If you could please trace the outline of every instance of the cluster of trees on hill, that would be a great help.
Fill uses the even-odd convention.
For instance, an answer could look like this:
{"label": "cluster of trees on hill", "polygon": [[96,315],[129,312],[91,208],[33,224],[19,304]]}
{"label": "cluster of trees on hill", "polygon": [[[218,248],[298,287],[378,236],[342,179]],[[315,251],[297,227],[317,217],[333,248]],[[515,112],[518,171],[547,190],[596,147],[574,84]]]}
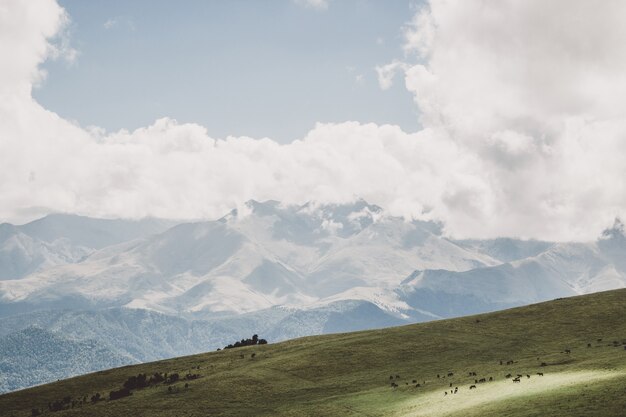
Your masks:
{"label": "cluster of trees on hill", "polygon": [[[190,381],[198,378],[202,375],[195,373],[188,373],[182,377],[177,373],[169,373],[155,372],[153,375],[149,376],[145,373],[141,373],[137,375],[128,377],[120,389],[110,391],[108,400],[112,401],[133,395],[133,390],[141,389],[160,384],[170,385],[168,392],[172,392],[171,385],[182,380]],[[88,396],[74,399],[68,395],[60,400],[48,403],[48,410],[52,412],[60,411],[82,406],[88,402]],[[90,397],[91,403],[95,403],[106,400],[99,392]],[[37,408],[31,410],[31,416],[39,416],[43,411]],[[188,388],[187,382],[184,388]],[[198,365],[197,369],[201,369]]]}
{"label": "cluster of trees on hill", "polygon": [[251,339],[243,339],[240,341],[235,342],[234,344],[230,344],[224,347],[224,349],[228,349],[241,347],[248,346],[259,345],[263,345],[268,343],[267,340],[263,339],[259,339],[258,335],[254,334]]}

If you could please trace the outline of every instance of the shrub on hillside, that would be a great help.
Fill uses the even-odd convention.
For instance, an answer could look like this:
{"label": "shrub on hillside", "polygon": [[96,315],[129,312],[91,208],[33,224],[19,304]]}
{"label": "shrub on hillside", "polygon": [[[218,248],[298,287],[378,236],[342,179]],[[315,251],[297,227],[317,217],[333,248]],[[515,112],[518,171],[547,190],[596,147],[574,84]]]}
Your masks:
{"label": "shrub on hillside", "polygon": [[224,349],[229,349],[247,346],[261,345],[268,344],[267,340],[263,339],[259,339],[258,335],[254,334],[251,339],[243,339],[232,344],[227,345]]}

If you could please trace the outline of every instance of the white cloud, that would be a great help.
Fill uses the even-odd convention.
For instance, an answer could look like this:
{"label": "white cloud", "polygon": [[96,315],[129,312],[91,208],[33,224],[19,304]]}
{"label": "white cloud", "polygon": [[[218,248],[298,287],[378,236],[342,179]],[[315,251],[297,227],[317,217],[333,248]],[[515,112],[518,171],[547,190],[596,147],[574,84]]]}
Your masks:
{"label": "white cloud", "polygon": [[12,57],[0,69],[0,219],[16,220],[55,210],[99,216],[194,218],[215,218],[248,199],[274,199],[293,204],[315,199],[320,202],[345,202],[360,197],[386,208],[393,214],[445,220],[448,232],[461,236],[519,235],[553,239],[594,238],[617,214],[626,215],[626,117],[626,77],[626,53],[621,42],[625,34],[619,16],[624,16],[626,5],[618,2],[589,3],[582,1],[536,1],[491,3],[488,9],[481,0],[432,1],[430,9],[420,12],[405,31],[407,41],[405,62],[396,61],[378,74],[381,87],[391,85],[393,72],[401,71],[422,115],[423,130],[409,134],[394,126],[356,123],[319,124],[302,139],[283,146],[269,139],[240,138],[213,139],[204,127],[163,118],[146,128],[108,133],[98,128],[81,128],[42,108],[31,96],[32,85],[41,80],[40,63],[56,54],[50,42],[67,24],[67,17],[54,0],[13,1],[5,2],[0,17],[0,55]]}
{"label": "white cloud", "polygon": [[295,3],[299,5],[304,7],[322,11],[328,9],[329,5],[329,0],[293,0],[294,2]]}
{"label": "white cloud", "polygon": [[375,68],[380,88],[383,90],[388,90],[393,84],[393,80],[396,74],[404,70],[408,69],[408,65],[406,63],[396,60],[395,60],[390,63],[382,66],[376,66]]}
{"label": "white cloud", "polygon": [[416,63],[405,70],[407,88],[413,93],[422,115],[422,125],[444,132],[466,153],[476,155],[489,187],[472,222],[459,215],[448,219],[449,228],[471,234],[480,234],[479,228],[486,227],[496,233],[559,237],[590,236],[611,217],[623,212],[626,207],[625,166],[616,162],[626,157],[626,77],[626,51],[623,47],[626,29],[620,22],[626,11],[626,4],[618,2],[591,3],[584,1],[508,1],[488,3],[479,0],[461,1],[432,0],[429,7],[419,11],[404,32],[406,38],[405,53],[417,56]]}

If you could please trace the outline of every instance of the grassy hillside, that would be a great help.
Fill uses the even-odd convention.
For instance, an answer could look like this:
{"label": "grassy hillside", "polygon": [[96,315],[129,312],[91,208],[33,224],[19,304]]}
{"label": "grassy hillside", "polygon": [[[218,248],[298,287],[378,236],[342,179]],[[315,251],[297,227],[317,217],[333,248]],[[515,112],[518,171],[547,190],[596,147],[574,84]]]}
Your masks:
{"label": "grassy hillside", "polygon": [[[33,408],[43,409],[43,415],[56,416],[327,416],[503,416],[626,416],[626,289],[553,301],[484,315],[365,332],[309,337],[272,345],[246,347],[109,370],[0,396],[0,416],[29,416]],[[110,401],[108,392],[119,389],[129,377],[141,373],[152,374],[156,372],[201,375],[196,379],[160,384],[132,391],[132,396]],[[47,404],[65,398],[75,402],[73,409],[50,413]],[[90,397],[99,392],[106,400],[91,403]],[[505,377],[522,375],[519,383]]]}

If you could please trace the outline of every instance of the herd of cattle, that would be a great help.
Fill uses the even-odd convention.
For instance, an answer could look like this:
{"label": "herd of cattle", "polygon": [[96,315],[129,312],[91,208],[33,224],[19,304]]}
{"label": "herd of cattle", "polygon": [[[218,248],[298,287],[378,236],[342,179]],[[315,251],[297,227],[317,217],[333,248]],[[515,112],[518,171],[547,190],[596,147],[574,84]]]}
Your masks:
{"label": "herd of cattle", "polygon": [[[492,382],[496,379],[492,376],[478,378],[476,371],[470,371],[467,377],[476,377],[473,384],[469,385],[469,390],[477,389],[477,385],[484,383]],[[448,384],[449,391],[447,388],[444,392],[444,396],[458,394],[459,388],[453,381]],[[398,382],[402,379],[400,375],[390,375],[390,386],[395,389],[400,386]],[[427,382],[426,380],[419,382],[414,378],[411,382],[405,382],[405,385],[413,385],[416,389],[425,386]],[[448,372],[444,374],[437,374],[437,379],[441,381],[446,379],[454,378],[454,372]],[[512,379],[513,382],[520,382],[524,374],[517,374],[515,377],[510,373],[505,376],[506,379]],[[536,374],[541,377],[544,375],[541,371]],[[527,379],[531,377],[531,374],[526,374]],[[514,360],[507,364],[512,364],[516,363]],[[502,361],[500,363],[502,366]]]}
{"label": "herd of cattle", "polygon": [[[469,371],[466,378],[470,380],[469,385],[469,390],[475,390],[478,385],[494,381],[495,377],[491,376],[487,376],[479,378],[475,371]],[[509,379],[514,383],[519,383],[524,379],[531,379],[531,373],[517,374],[507,373],[503,379]],[[460,388],[455,384],[459,383],[450,382],[447,388],[443,393],[444,396],[457,394]],[[401,378],[399,374],[389,376],[390,386],[394,389],[398,388]],[[446,379],[450,379],[455,377],[454,372],[448,372],[435,375],[440,384]],[[426,385],[427,381],[423,380],[419,383],[417,379],[412,379],[411,382],[407,381],[405,383],[406,387],[410,385],[416,388],[420,388]],[[618,347],[622,345],[626,351],[626,340],[620,342],[614,341],[606,346]],[[500,360],[498,365],[505,366],[515,365],[519,361],[510,360],[504,361]],[[572,352],[569,348],[563,350],[561,353],[569,356]],[[544,372],[536,372],[535,376],[540,377],[544,376]],[[549,365],[545,362],[541,362],[539,366],[544,367]],[[591,348],[592,344],[588,343],[586,348]],[[601,343],[603,339],[597,339],[597,343]],[[473,376],[474,382],[470,383]],[[460,378],[456,378],[457,382]],[[538,362],[541,359],[537,358]]]}

